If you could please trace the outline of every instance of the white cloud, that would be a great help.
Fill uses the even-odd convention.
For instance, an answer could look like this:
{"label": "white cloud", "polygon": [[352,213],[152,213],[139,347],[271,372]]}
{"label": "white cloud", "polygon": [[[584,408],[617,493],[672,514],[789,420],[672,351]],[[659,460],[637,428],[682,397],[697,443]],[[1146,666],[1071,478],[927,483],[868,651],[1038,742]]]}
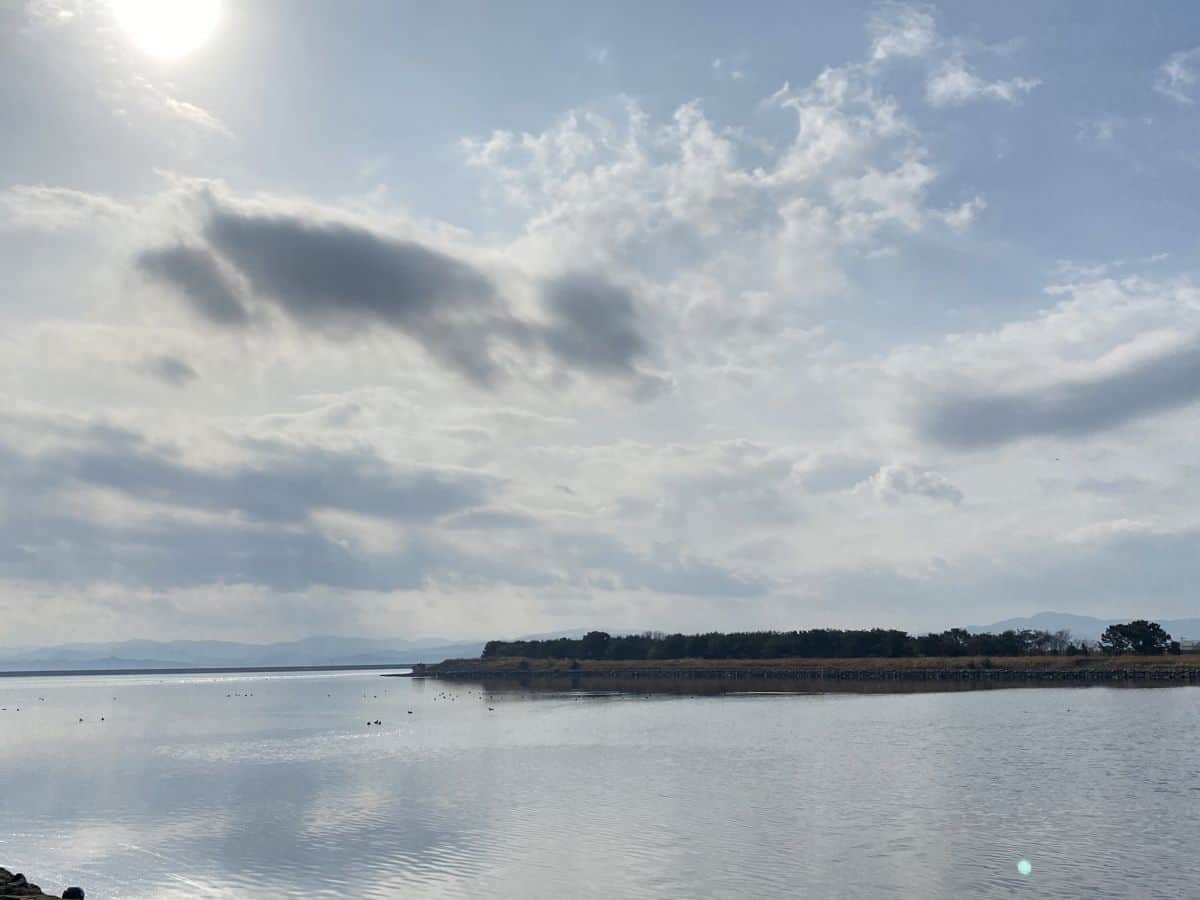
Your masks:
{"label": "white cloud", "polygon": [[886,3],[878,7],[868,20],[868,29],[872,39],[870,59],[881,62],[891,58],[914,58],[924,56],[937,47],[940,41],[938,36],[932,8],[928,6],[902,3]]}
{"label": "white cloud", "polygon": [[104,195],[89,193],[68,188],[39,185],[15,185],[0,192],[0,227],[53,231],[89,226],[96,227],[109,227],[122,220],[127,221],[133,213],[127,206]]}
{"label": "white cloud", "polygon": [[953,230],[961,231],[970,226],[987,207],[986,201],[979,195],[956,207],[941,212],[942,218]]}
{"label": "white cloud", "polygon": [[981,100],[997,100],[1013,104],[1017,103],[1041,83],[1040,78],[1018,77],[1005,80],[987,81],[977,76],[962,56],[953,56],[942,63],[927,79],[925,92],[926,100],[935,107],[957,106]]}
{"label": "white cloud", "polygon": [[1195,374],[1200,367],[1200,289],[1187,279],[1155,281],[1137,276],[1057,285],[1047,289],[1059,302],[1031,317],[1008,323],[992,331],[950,335],[938,345],[895,350],[883,368],[908,396],[905,406],[921,439],[955,449],[991,448],[1036,438],[1075,442],[1131,426],[1151,416],[1184,415],[1187,408],[1200,401]]}
{"label": "white cloud", "polygon": [[[933,67],[926,78],[925,96],[928,103],[936,107],[958,106],[977,101],[990,99],[1015,104],[1041,83],[1040,79],[1025,77],[989,81],[978,76],[966,58],[968,50],[980,50],[978,43],[956,38],[945,39],[939,35],[932,6],[890,2],[879,6],[869,19],[868,26],[872,38],[870,64],[878,65],[895,60],[923,60],[925,65]],[[999,53],[1007,52],[1008,46],[982,48]]]}
{"label": "white cloud", "polygon": [[883,466],[864,483],[881,500],[890,503],[896,503],[906,496],[919,496],[930,500],[957,505],[963,501],[963,493],[941,473],[914,465],[894,462]]}
{"label": "white cloud", "polygon": [[620,110],[575,110],[541,134],[501,132],[462,143],[467,162],[484,176],[495,198],[524,215],[524,229],[510,249],[528,260],[584,258],[594,264],[636,270],[640,278],[667,288],[678,278],[694,278],[702,272],[743,294],[753,291],[781,303],[824,298],[846,286],[844,254],[870,253],[893,241],[936,227],[965,228],[983,206],[981,198],[949,211],[933,207],[928,197],[940,171],[895,101],[877,90],[873,69],[852,65],[823,71],[807,88],[776,91],[767,104],[792,116],[791,134],[783,145],[712,120],[698,102],[684,104],[665,122],[655,122],[639,104],[627,99]]}
{"label": "white cloud", "polygon": [[1157,92],[1176,102],[1191,106],[1195,101],[1194,93],[1200,78],[1200,46],[1190,50],[1176,52],[1170,55],[1159,68],[1156,73],[1153,86]]}

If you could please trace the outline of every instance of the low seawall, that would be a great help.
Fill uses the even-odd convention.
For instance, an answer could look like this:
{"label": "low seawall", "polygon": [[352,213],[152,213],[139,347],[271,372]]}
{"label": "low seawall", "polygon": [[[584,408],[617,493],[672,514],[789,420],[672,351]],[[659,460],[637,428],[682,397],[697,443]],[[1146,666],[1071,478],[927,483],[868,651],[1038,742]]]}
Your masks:
{"label": "low seawall", "polygon": [[736,683],[735,690],[752,689],[751,683],[802,682],[871,682],[973,685],[1024,684],[1116,684],[1149,685],[1200,684],[1200,656],[1183,658],[1132,659],[1088,657],[1002,660],[976,659],[909,659],[766,661],[665,661],[658,664],[600,661],[492,660],[454,660],[414,668],[412,676],[481,681],[516,679],[643,682],[697,681]]}

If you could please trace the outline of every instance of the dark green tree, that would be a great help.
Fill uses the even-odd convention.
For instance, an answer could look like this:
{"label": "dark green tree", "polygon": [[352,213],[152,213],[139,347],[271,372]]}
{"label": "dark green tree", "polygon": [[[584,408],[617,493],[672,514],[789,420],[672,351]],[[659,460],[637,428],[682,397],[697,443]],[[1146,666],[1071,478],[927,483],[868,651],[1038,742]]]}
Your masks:
{"label": "dark green tree", "polygon": [[607,632],[597,631],[591,631],[584,635],[580,642],[580,656],[589,659],[600,659],[605,658],[611,638]]}
{"label": "dark green tree", "polygon": [[1165,653],[1171,646],[1171,636],[1157,623],[1146,620],[1136,620],[1128,623],[1108,626],[1101,637],[1101,644],[1106,652],[1115,654],[1124,653],[1135,653],[1143,655],[1159,655]]}

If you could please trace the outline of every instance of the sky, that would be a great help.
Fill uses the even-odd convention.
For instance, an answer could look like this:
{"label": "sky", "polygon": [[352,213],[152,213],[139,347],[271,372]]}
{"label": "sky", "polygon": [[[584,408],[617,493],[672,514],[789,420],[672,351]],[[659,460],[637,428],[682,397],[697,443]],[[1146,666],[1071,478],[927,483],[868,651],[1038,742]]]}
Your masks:
{"label": "sky", "polygon": [[0,645],[136,638],[276,641],[316,634],[483,639],[577,628],[686,630],[884,626],[923,631],[1054,610],[1109,617],[1197,615],[1200,574],[1200,275],[1200,8],[1191,3],[687,3],[249,2],[184,0],[170,13],[140,0],[37,0],[0,6]]}

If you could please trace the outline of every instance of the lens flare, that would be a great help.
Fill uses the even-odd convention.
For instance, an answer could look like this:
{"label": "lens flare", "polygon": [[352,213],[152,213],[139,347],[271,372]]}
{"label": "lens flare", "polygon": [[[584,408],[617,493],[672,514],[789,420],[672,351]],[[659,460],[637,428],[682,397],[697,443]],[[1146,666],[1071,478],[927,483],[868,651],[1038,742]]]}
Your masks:
{"label": "lens flare", "polygon": [[1019,873],[1023,876],[1027,876],[1031,874],[1032,866],[1030,862],[1026,859],[1022,859],[1017,863],[1016,867]]}

